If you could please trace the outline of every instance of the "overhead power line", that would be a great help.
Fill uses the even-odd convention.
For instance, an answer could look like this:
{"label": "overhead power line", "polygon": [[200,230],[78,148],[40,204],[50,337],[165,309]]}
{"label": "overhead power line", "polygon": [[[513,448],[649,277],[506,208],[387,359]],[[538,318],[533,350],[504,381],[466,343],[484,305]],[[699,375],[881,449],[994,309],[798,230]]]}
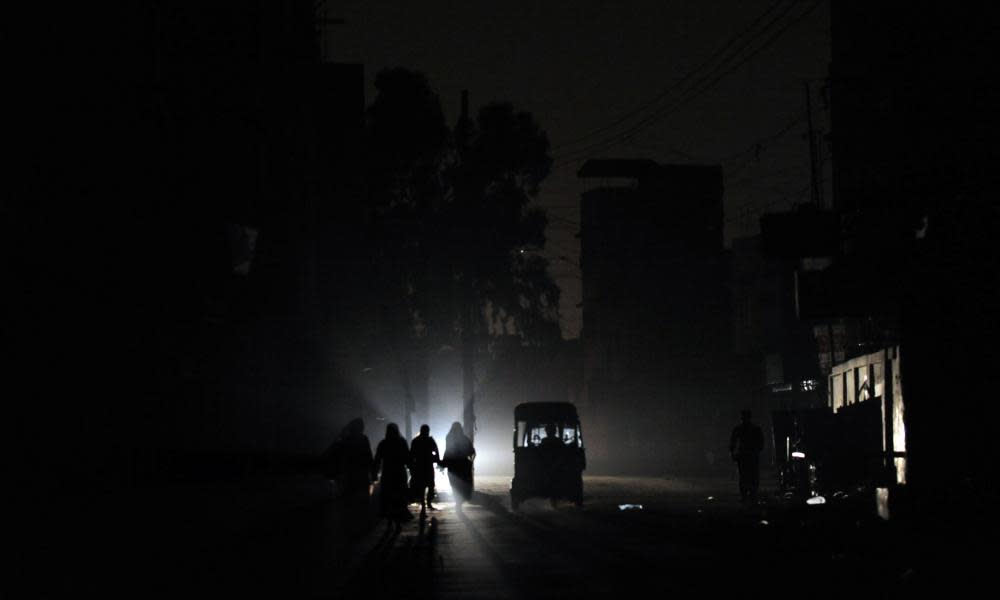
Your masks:
{"label": "overhead power line", "polygon": [[[742,56],[719,73],[719,69],[736,58],[738,54],[732,54],[723,62],[712,69],[714,76],[706,75],[699,79],[699,83],[685,91],[686,95],[669,104],[662,106],[624,131],[582,149],[571,152],[556,162],[553,169],[560,169],[583,158],[592,156],[597,153],[620,144],[633,138],[654,123],[676,112],[684,106],[713,88],[721,80],[774,44],[784,33],[811,13],[823,0],[816,0],[803,11],[789,19],[761,43]],[[798,2],[793,2],[783,10],[748,42],[740,47],[740,51],[772,29]]]}
{"label": "overhead power line", "polygon": [[[762,205],[751,208],[752,202],[744,205],[736,211],[738,214],[724,219],[724,223],[728,224],[761,216],[768,210],[780,204],[795,200],[805,199],[812,187],[812,182],[804,187],[789,194],[781,195]],[[816,182],[820,185],[825,184],[828,180],[826,177]]]}
{"label": "overhead power line", "polygon": [[757,24],[780,6],[786,0],[778,0],[771,5],[745,28],[728,40],[726,44],[715,51],[709,58],[672,85],[667,87],[652,98],[644,102],[635,108],[627,112],[614,121],[567,142],[554,146],[554,150],[572,146],[592,138],[604,132],[609,131],[622,124],[668,97],[671,93],[693,77],[700,71],[706,68],[727,51],[744,36],[753,31]]}
{"label": "overhead power line", "polygon": [[804,112],[800,112],[784,126],[776,132],[769,135],[754,142],[744,150],[724,158],[719,161],[724,164],[729,163],[744,156],[761,152],[766,149],[764,145],[774,141],[782,137],[790,131],[797,125],[803,122],[806,116]]}
{"label": "overhead power line", "polygon": [[[571,152],[571,154],[587,153],[595,148],[599,148],[609,143],[616,146],[620,141],[617,136],[626,135],[643,127],[662,113],[664,109],[675,106],[679,101],[683,101],[686,94],[696,93],[699,87],[721,69],[732,63],[750,44],[759,39],[775,26],[781,19],[785,17],[794,5],[794,2],[788,3],[760,29],[755,31],[734,50],[730,51],[734,41],[738,41],[743,36],[743,32],[728,43],[708,61],[682,79],[682,82],[693,79],[692,85],[686,89],[681,91],[679,97],[670,101],[668,94],[663,97],[668,103],[653,103],[658,105],[648,114],[629,126],[625,130],[586,147]],[[780,0],[768,8],[751,26],[751,30],[755,28],[757,24],[781,6],[785,0]],[[711,64],[707,72],[694,79],[697,74]],[[722,55],[721,59],[716,62],[715,57]]]}

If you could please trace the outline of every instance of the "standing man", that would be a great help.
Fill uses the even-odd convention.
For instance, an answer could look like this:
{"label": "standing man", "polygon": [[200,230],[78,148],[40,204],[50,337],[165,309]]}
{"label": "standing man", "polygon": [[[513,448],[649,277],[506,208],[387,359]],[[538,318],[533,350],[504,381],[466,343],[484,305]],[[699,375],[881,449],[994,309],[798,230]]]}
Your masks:
{"label": "standing man", "polygon": [[438,448],[435,439],[429,435],[429,426],[425,424],[421,426],[419,435],[413,439],[410,450],[412,463],[410,486],[411,493],[416,494],[419,498],[421,506],[421,517],[426,517],[426,509],[436,510],[432,503],[435,492],[435,480],[434,467],[440,460]]}
{"label": "standing man", "polygon": [[759,455],[763,448],[763,435],[760,427],[751,421],[751,411],[744,409],[741,413],[741,423],[735,427],[731,434],[730,445],[730,453],[733,459],[738,464],[741,502],[746,503],[748,499],[752,504],[756,504],[759,485]]}

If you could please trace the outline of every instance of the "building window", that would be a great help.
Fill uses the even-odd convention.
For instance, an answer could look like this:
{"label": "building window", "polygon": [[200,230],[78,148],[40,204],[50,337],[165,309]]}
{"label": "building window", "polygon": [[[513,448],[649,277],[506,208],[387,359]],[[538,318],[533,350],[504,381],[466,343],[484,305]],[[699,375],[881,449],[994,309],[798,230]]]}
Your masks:
{"label": "building window", "polygon": [[843,374],[838,374],[831,377],[831,389],[833,393],[833,408],[834,412],[838,411],[845,404],[844,391],[844,380],[845,378]]}
{"label": "building window", "polygon": [[856,403],[856,393],[857,389],[855,383],[855,369],[849,369],[844,374],[843,388],[844,400],[844,404],[848,405]]}
{"label": "building window", "polygon": [[884,391],[885,387],[884,382],[884,369],[882,363],[874,363],[872,366],[872,380],[874,383],[874,397],[884,397]]}

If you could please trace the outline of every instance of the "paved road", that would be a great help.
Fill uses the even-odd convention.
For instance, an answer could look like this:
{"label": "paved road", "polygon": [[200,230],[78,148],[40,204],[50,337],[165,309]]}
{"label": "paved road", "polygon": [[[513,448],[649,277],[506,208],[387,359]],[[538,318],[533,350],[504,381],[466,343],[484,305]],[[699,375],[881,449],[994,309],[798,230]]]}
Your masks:
{"label": "paved road", "polygon": [[[479,478],[476,500],[459,515],[448,502],[430,519],[409,524],[396,535],[383,525],[335,590],[333,596],[367,593],[385,597],[484,598],[619,598],[625,590],[653,590],[659,593],[723,592],[745,584],[758,594],[806,589],[849,590],[857,586],[888,585],[891,574],[883,571],[884,561],[871,561],[872,548],[864,551],[843,547],[844,538],[813,524],[813,530],[787,509],[780,515],[767,505],[751,511],[740,506],[726,481],[591,477],[586,480],[587,504],[582,511],[569,504],[553,507],[544,501],[528,501],[517,513],[510,510],[505,478]],[[642,510],[619,510],[622,503],[642,504]]]}
{"label": "paved road", "polygon": [[[903,566],[890,560],[896,552],[878,522],[831,512],[828,507],[766,505],[748,511],[737,503],[733,481],[626,477],[585,477],[585,508],[530,499],[516,512],[510,510],[507,477],[478,477],[476,496],[460,515],[447,500],[426,520],[414,519],[396,533],[383,521],[356,540],[344,536],[344,522],[364,521],[366,514],[346,512],[335,502],[305,504],[291,501],[305,496],[306,483],[286,500],[283,510],[268,516],[218,522],[217,517],[197,514],[200,501],[172,515],[173,500],[157,511],[137,508],[125,533],[104,535],[101,522],[62,537],[55,569],[47,568],[34,578],[39,590],[59,590],[42,596],[92,592],[105,596],[164,597],[380,598],[539,598],[543,597],[610,598],[641,588],[663,593],[711,594],[746,584],[756,591],[750,595],[791,594],[806,598],[829,592],[884,589],[899,582]],[[266,514],[257,510],[235,511],[233,503],[244,495],[228,500],[221,514]],[[623,503],[642,504],[642,510],[618,510]]]}

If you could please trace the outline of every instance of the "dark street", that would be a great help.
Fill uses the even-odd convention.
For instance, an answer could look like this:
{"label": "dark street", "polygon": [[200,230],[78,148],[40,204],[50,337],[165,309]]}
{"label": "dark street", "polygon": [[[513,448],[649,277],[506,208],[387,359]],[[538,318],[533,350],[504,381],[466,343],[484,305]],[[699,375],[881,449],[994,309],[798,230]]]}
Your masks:
{"label": "dark street", "polygon": [[4,472],[15,597],[182,598],[842,598],[988,595],[995,583],[1000,411],[1000,232],[995,115],[1000,99],[996,21],[989,2],[907,4],[838,0],[692,0],[432,2],[405,0],[138,0],[60,5],[12,0],[5,89],[5,179],[0,201],[0,395],[12,470]]}
{"label": "dark street", "polygon": [[[963,589],[980,578],[969,566],[951,573],[956,554],[925,571],[929,559],[906,547],[906,534],[875,517],[873,509],[847,500],[816,507],[766,494],[756,508],[739,505],[732,478],[587,477],[585,507],[533,498],[512,513],[507,493],[509,477],[480,477],[474,499],[458,514],[446,491],[429,517],[404,523],[398,533],[383,520],[352,541],[343,536],[343,519],[365,519],[365,515],[345,515],[318,478],[287,478],[279,484],[287,488],[241,489],[242,499],[223,499],[220,489],[201,491],[201,496],[182,498],[133,500],[132,505],[151,509],[136,515],[128,532],[94,531],[98,523],[70,525],[56,556],[64,560],[54,577],[36,579],[37,598],[84,592],[119,597],[247,597],[330,598],[484,598],[609,597],[630,589],[713,596],[743,589],[772,593],[808,590],[813,597],[876,597],[949,582]],[[964,582],[950,579],[964,572]],[[622,511],[623,504],[642,505]],[[214,520],[225,513],[230,522]]]}

